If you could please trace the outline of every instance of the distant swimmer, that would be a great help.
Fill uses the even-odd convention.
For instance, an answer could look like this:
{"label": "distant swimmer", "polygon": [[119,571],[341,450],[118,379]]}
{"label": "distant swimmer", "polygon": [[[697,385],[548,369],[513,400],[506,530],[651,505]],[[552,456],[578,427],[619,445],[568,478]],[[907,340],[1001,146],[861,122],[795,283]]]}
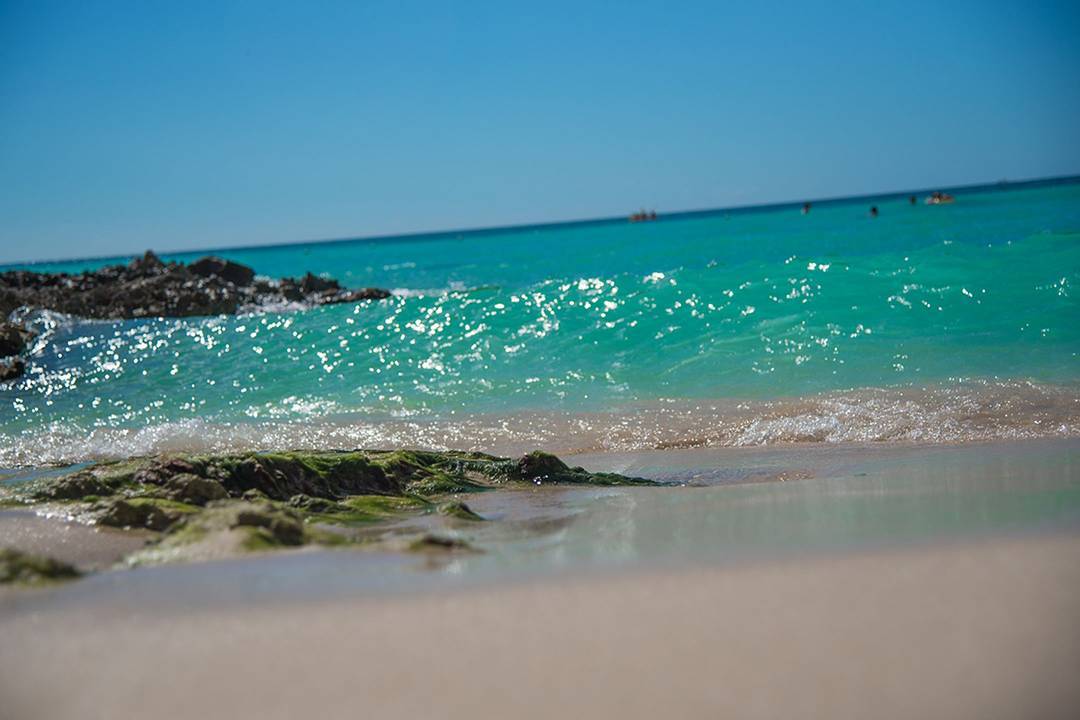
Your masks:
{"label": "distant swimmer", "polygon": [[909,201],[910,205],[916,205],[917,201],[917,197],[913,195],[909,197]]}
{"label": "distant swimmer", "polygon": [[870,209],[870,216],[875,218],[878,217],[879,213],[877,206],[872,206]]}
{"label": "distant swimmer", "polygon": [[811,209],[811,203],[807,202],[803,204],[801,212],[804,216],[805,215],[809,213]]}
{"label": "distant swimmer", "polygon": [[935,191],[924,201],[929,205],[948,204],[954,202],[955,198],[947,193]]}

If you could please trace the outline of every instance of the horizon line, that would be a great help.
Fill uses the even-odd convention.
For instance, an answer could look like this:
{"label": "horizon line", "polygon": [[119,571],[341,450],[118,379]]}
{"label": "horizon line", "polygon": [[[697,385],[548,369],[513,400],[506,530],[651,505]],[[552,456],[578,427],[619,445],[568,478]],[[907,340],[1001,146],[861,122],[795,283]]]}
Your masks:
{"label": "horizon line", "polygon": [[[151,250],[158,255],[178,255],[205,252],[223,252],[281,247],[321,245],[352,242],[366,243],[395,242],[452,236],[516,233],[531,230],[606,224],[627,221],[627,215],[610,216],[452,229],[415,231],[394,234],[328,238],[186,249],[182,250]],[[708,208],[688,209],[659,213],[656,222],[725,213],[741,213],[776,209],[808,203],[830,205],[879,198],[911,196],[930,191],[930,188],[881,191],[851,195],[836,195],[816,198]],[[1066,184],[1080,181],[1080,173],[1074,174],[1013,180],[1005,179],[994,181],[935,187],[934,190],[958,192],[977,190],[1003,190],[1042,184]],[[122,253],[118,254],[65,258],[50,258],[0,263],[0,272],[16,266],[115,260],[134,257],[139,254]]]}

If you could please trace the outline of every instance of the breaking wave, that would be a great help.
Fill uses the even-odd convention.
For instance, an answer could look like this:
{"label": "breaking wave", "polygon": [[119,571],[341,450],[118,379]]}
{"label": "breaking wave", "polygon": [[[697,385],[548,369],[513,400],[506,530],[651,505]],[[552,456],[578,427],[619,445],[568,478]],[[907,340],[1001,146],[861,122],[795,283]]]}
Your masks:
{"label": "breaking wave", "polygon": [[687,448],[764,446],[798,443],[950,443],[1080,436],[1080,388],[1073,385],[1052,385],[1023,381],[983,381],[923,387],[862,389],[775,400],[657,401],[606,412],[529,412],[421,417],[324,416],[299,420],[220,422],[204,418],[158,423],[139,428],[85,428],[62,422],[24,432],[0,443],[0,467],[71,463],[155,453],[269,450],[292,448],[417,447],[435,449],[473,449],[512,454],[538,448],[561,453]]}

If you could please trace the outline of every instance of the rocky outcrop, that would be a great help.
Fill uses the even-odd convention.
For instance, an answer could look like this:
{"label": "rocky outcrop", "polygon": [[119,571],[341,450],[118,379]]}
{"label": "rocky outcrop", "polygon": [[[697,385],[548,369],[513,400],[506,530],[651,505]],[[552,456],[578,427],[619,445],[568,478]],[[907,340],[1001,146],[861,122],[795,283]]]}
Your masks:
{"label": "rocky outcrop", "polygon": [[5,357],[18,355],[23,352],[30,341],[35,337],[35,333],[20,326],[5,322],[0,322],[0,357]]}
{"label": "rocky outcrop", "polygon": [[316,305],[386,298],[389,291],[373,288],[353,290],[343,288],[335,281],[308,274],[299,279],[289,278],[277,281],[256,278],[254,270],[238,263],[213,256],[204,257],[188,265],[174,262],[165,263],[150,251],[126,265],[115,265],[79,274],[49,273],[15,270],[0,273],[0,318],[21,306],[42,308],[82,317],[108,319],[149,317],[179,317],[236,313],[241,310],[288,302],[298,302]]}
{"label": "rocky outcrop", "polygon": [[155,496],[199,506],[224,498],[249,498],[291,502],[294,507],[319,509],[314,501],[341,501],[353,496],[428,496],[481,491],[509,483],[618,485],[653,484],[647,481],[609,473],[591,473],[579,467],[571,468],[553,455],[536,451],[516,460],[469,452],[355,450],[351,451],[299,451],[210,455],[177,454],[101,463],[29,488],[36,500],[70,500],[91,496],[95,499],[116,494],[128,496]]}
{"label": "rocky outcrop", "polygon": [[488,524],[455,495],[530,484],[653,485],[650,481],[570,467],[554,456],[537,451],[517,460],[470,452],[390,451],[349,451],[303,451],[209,455],[178,454],[99,463],[59,477],[47,478],[0,489],[0,506],[46,506],[51,514],[64,514],[92,523],[151,534],[153,545],[126,559],[131,564],[224,557],[242,552],[271,550],[310,544],[335,545],[371,542],[370,526],[429,514],[450,523],[451,536],[432,536],[427,525],[398,549],[446,552],[469,551],[468,544],[453,535],[463,528]]}
{"label": "rocky outcrop", "polygon": [[255,279],[255,270],[241,264],[214,256],[207,256],[187,265],[189,272],[200,277],[218,277],[239,287],[247,287],[253,284]]}
{"label": "rocky outcrop", "polygon": [[18,325],[0,321],[0,382],[15,379],[23,375],[26,365],[24,359],[18,356],[25,351],[30,341],[35,337],[35,333]]}

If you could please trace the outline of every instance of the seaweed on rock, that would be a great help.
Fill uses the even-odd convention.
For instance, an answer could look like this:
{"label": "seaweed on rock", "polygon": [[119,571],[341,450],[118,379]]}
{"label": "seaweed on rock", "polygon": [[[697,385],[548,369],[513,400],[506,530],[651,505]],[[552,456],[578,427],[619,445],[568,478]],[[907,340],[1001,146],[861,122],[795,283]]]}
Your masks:
{"label": "seaweed on rock", "polygon": [[[453,495],[484,491],[503,486],[549,484],[652,485],[650,481],[570,467],[554,456],[536,451],[516,460],[479,453],[402,450],[354,450],[350,451],[301,451],[223,454],[171,454],[97,463],[59,477],[47,478],[0,491],[0,504],[63,506],[69,515],[91,523],[154,532],[152,545],[128,558],[128,564],[136,564],[225,557],[238,553],[317,545],[371,543],[372,534],[358,534],[359,528],[434,512],[451,520],[484,520]],[[419,550],[467,550],[459,541],[444,542],[441,536],[424,536],[412,544]]]}

